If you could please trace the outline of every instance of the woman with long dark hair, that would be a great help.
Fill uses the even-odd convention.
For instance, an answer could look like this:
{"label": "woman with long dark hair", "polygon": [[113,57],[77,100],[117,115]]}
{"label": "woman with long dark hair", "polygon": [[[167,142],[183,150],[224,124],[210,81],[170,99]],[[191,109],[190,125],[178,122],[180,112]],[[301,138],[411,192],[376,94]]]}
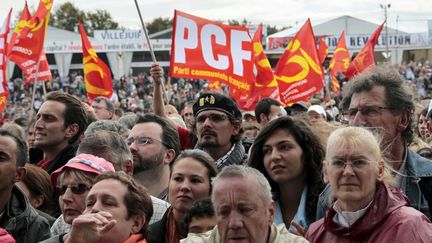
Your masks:
{"label": "woman with long dark hair", "polygon": [[[308,125],[303,121],[287,117],[282,117],[268,123],[261,131],[258,135],[252,147],[249,163],[250,166],[257,169],[265,175],[269,181],[271,186],[276,204],[276,209],[275,224],[285,223],[287,228],[291,226],[292,220],[299,224],[305,229],[315,220],[317,202],[319,194],[324,189],[324,185],[321,175],[322,162],[324,158],[324,150],[317,136],[313,133]],[[294,231],[295,227],[290,229]]]}

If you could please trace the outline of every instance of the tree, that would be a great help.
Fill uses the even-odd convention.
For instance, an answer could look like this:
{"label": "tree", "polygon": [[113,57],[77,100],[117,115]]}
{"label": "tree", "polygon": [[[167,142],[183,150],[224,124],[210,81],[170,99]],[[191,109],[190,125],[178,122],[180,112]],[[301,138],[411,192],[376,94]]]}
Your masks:
{"label": "tree", "polygon": [[275,26],[270,26],[269,24],[267,31],[267,35],[269,35],[279,32],[283,30],[292,28],[292,26],[286,26],[279,28],[278,27],[274,25]]}
{"label": "tree", "polygon": [[90,12],[86,14],[86,21],[88,25],[87,30],[89,34],[93,35],[94,30],[115,29],[119,28],[119,24],[113,20],[110,14],[110,13],[105,10],[97,10],[94,12]]}
{"label": "tree", "polygon": [[229,19],[228,22],[229,25],[234,26],[247,26],[249,23],[249,21],[245,19],[244,18],[241,22],[237,20],[233,19]]}
{"label": "tree", "polygon": [[146,27],[149,34],[155,33],[166,29],[171,28],[173,23],[172,18],[165,18],[159,17],[146,24]]}
{"label": "tree", "polygon": [[77,30],[77,26],[78,22],[79,21],[83,22],[84,26],[87,27],[86,22],[86,13],[83,11],[74,6],[71,2],[66,2],[58,7],[55,11],[50,18],[49,25],[62,29],[73,31]]}
{"label": "tree", "polygon": [[119,24],[115,22],[108,11],[104,10],[96,10],[93,12],[86,12],[80,9],[75,6],[70,2],[66,2],[58,7],[52,15],[50,19],[49,25],[62,29],[73,31],[77,31],[78,21],[81,21],[87,32],[92,37],[94,30],[105,29],[115,29],[119,28]]}

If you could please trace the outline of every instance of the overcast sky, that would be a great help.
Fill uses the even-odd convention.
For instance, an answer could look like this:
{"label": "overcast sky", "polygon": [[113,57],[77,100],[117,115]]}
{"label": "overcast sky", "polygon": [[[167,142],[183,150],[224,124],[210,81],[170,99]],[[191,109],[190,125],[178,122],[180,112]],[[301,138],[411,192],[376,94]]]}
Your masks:
{"label": "overcast sky", "polygon": [[[402,0],[382,2],[374,0],[138,0],[144,18],[146,22],[158,17],[173,17],[175,9],[204,18],[216,20],[223,20],[234,19],[241,20],[245,18],[253,24],[261,23],[275,25],[279,27],[286,26],[300,27],[308,17],[311,17],[312,26],[343,15],[349,15],[376,23],[381,23],[384,19],[384,11],[380,7],[380,3],[385,4],[392,3],[388,11],[388,26],[408,32],[427,32],[427,20],[432,18],[432,0]],[[74,5],[86,11],[98,9],[104,9],[111,13],[112,17],[124,27],[135,29],[140,27],[138,16],[135,6],[134,0],[70,0]],[[2,22],[10,7],[14,8],[13,16],[24,7],[24,0],[0,0],[0,21]],[[29,6],[36,10],[39,0],[27,0]],[[54,0],[54,10],[68,0]]]}

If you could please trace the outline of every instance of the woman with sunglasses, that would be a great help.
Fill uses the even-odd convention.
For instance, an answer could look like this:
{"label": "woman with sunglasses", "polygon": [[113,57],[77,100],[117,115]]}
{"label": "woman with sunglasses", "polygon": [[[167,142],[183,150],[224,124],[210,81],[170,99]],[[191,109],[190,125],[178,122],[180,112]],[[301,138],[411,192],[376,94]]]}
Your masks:
{"label": "woman with sunglasses", "polygon": [[170,179],[168,189],[168,199],[171,205],[161,220],[155,223],[150,226],[150,234],[149,243],[178,243],[180,239],[185,238],[188,233],[182,231],[183,220],[186,213],[192,206],[196,200],[211,196],[211,179],[216,176],[217,172],[214,161],[211,156],[201,150],[195,149],[193,150],[184,150],[179,156],[170,166]]}
{"label": "woman with sunglasses", "polygon": [[111,163],[102,158],[87,154],[80,154],[69,160],[67,164],[53,172],[51,175],[51,181],[56,190],[62,214],[55,222],[51,229],[51,234],[55,236],[45,241],[45,243],[57,242],[61,242],[65,234],[69,232],[73,220],[83,213],[86,207],[85,202],[86,197],[90,189],[94,183],[94,179],[97,175],[109,172],[114,172],[115,170]]}
{"label": "woman with sunglasses", "polygon": [[269,181],[273,192],[276,205],[276,212],[274,220],[277,225],[283,223],[293,232],[297,231],[301,234],[311,223],[315,221],[316,210],[319,194],[325,186],[321,178],[321,166],[324,155],[324,150],[318,137],[313,133],[308,125],[301,120],[288,117],[280,117],[267,124],[261,131],[256,138],[251,150],[251,155],[249,161],[249,165],[263,173]]}
{"label": "woman with sunglasses", "polygon": [[312,224],[307,232],[306,237],[310,242],[390,242],[394,243],[403,242],[431,242],[432,230],[432,224],[424,214],[409,206],[409,202],[406,196],[398,189],[390,185],[394,180],[388,165],[384,161],[378,138],[370,131],[361,127],[345,127],[337,130],[331,134],[327,142],[326,157],[324,164],[324,173],[332,188],[332,205],[324,218]]}

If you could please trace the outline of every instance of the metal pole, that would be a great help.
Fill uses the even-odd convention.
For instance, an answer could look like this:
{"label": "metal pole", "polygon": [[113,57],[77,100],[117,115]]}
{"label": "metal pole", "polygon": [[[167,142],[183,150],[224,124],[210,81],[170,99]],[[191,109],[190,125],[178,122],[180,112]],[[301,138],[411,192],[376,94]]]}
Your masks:
{"label": "metal pole", "polygon": [[385,19],[385,28],[386,38],[385,42],[386,46],[386,62],[389,63],[389,53],[388,36],[388,28],[387,13],[387,9],[390,8],[391,4],[380,4],[380,7],[384,9]]}
{"label": "metal pole", "polygon": [[[150,39],[145,26],[142,16],[137,0],[134,0],[137,10],[140,20],[147,42],[152,59],[154,63],[158,63],[157,62],[152,46],[150,42]],[[161,80],[161,84],[163,92],[163,95],[167,104],[168,104],[168,97],[165,88],[164,81],[164,77],[162,77]]]}

